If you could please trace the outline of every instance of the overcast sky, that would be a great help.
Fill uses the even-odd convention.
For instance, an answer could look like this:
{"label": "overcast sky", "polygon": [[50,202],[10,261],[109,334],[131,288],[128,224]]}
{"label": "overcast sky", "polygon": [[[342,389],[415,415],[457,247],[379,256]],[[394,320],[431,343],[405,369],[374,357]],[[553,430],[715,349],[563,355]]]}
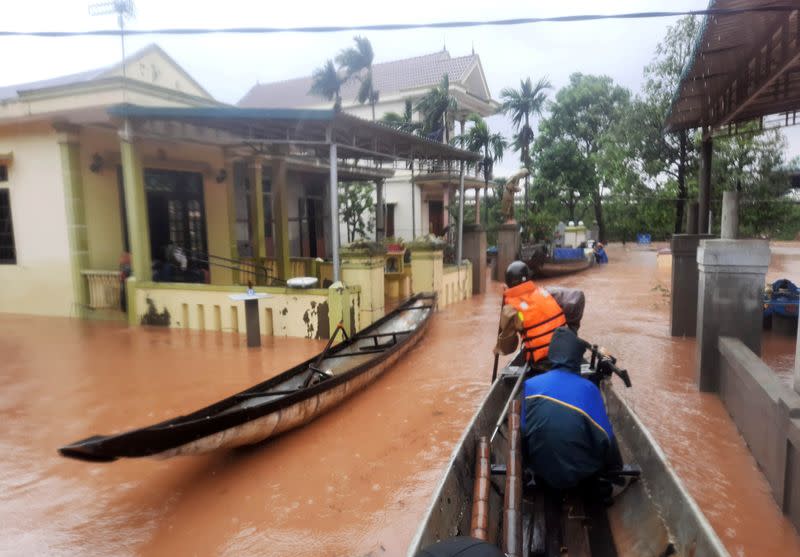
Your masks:
{"label": "overcast sky", "polygon": [[[659,19],[530,24],[510,27],[486,27],[461,29],[394,31],[364,33],[371,41],[378,62],[424,54],[447,48],[453,56],[469,54],[473,49],[480,55],[492,95],[498,100],[501,88],[518,86],[520,78],[548,76],[556,89],[566,84],[571,73],[578,72],[607,75],[637,93],[643,81],[642,71],[674,17]],[[278,27],[481,20],[597,13],[698,9],[706,8],[707,0],[644,0],[478,1],[405,0],[398,2],[317,1],[287,2],[228,0],[221,2],[203,2],[183,0],[136,0],[136,17],[127,24],[130,28],[271,26]],[[267,82],[306,75],[352,42],[353,32],[320,34],[160,36],[128,37],[125,47],[131,52],[155,41],[217,99],[234,104],[256,81]],[[0,52],[4,53],[0,86],[47,78],[116,63],[120,58],[119,39],[110,37],[42,38],[0,38]],[[80,30],[116,28],[115,16],[89,16],[85,0],[25,0],[4,11],[0,30]],[[502,115],[490,118],[490,126],[510,136],[512,128]],[[791,145],[788,156],[800,155],[800,132],[790,127]],[[505,173],[515,168],[516,154],[509,153],[497,173]]]}

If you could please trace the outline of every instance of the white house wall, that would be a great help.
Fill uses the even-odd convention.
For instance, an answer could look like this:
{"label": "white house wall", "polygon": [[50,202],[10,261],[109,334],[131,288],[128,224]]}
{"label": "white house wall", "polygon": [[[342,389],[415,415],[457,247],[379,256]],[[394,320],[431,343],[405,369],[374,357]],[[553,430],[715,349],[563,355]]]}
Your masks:
{"label": "white house wall", "polygon": [[0,188],[9,188],[17,261],[15,265],[0,264],[0,312],[69,316],[76,315],[71,279],[68,240],[66,232],[66,213],[60,154],[55,131],[48,125],[9,126],[0,129],[0,152],[12,152],[14,158],[8,169],[8,181],[0,183]]}

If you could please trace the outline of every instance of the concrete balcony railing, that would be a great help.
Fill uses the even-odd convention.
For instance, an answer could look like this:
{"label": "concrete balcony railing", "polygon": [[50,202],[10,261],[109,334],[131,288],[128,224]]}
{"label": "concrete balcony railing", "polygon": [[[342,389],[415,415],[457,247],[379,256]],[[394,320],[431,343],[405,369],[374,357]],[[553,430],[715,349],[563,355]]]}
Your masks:
{"label": "concrete balcony railing", "polygon": [[120,275],[119,271],[98,270],[85,270],[80,272],[85,278],[87,282],[89,295],[89,307],[92,309],[120,309]]}

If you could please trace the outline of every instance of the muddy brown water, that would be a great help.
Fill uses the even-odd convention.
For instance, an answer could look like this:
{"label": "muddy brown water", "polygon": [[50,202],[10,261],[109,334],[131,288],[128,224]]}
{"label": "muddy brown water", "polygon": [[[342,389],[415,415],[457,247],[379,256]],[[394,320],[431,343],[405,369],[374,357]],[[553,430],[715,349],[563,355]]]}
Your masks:
{"label": "muddy brown water", "polygon": [[[293,339],[269,339],[261,350],[247,350],[244,337],[160,329],[131,329],[114,324],[18,316],[0,316],[0,450],[0,555],[192,555],[403,556],[453,448],[488,387],[500,289],[494,284],[489,294],[438,311],[421,343],[369,388],[306,427],[253,448],[164,461],[125,460],[109,464],[91,464],[59,458],[56,447],[91,434],[120,431],[188,412],[267,378],[321,350],[322,342]],[[611,349],[631,372],[635,388],[624,393],[653,433],[734,556],[800,555],[800,541],[769,495],[768,487],[718,399],[697,392],[693,382],[695,341],[668,337],[669,276],[656,270],[655,252],[610,247],[611,265],[549,282],[584,288],[588,300],[582,335]]]}

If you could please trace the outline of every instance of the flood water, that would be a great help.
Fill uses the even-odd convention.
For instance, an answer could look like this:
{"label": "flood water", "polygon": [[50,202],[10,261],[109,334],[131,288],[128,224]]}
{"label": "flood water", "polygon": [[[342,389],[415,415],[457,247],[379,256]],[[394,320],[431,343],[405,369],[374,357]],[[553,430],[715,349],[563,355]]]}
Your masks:
{"label": "flood water", "polygon": [[[488,388],[500,290],[495,283],[490,293],[435,313],[425,339],[373,385],[304,428],[249,449],[163,461],[125,460],[104,465],[65,460],[56,454],[57,447],[95,433],[110,433],[155,422],[192,410],[261,381],[320,351],[323,342],[295,339],[269,339],[261,350],[247,350],[244,338],[229,334],[134,328],[113,324],[49,318],[1,316],[0,321],[0,450],[0,555],[204,555],[385,556],[404,555],[454,446]],[[669,275],[656,269],[655,252],[610,247],[611,265],[552,282],[585,289],[588,302],[581,336],[608,347],[630,371],[635,387],[624,393],[666,451],[674,466],[734,556],[800,555],[800,541],[771,498],[768,487],[717,397],[698,393],[694,385],[695,341],[668,337]]]}

